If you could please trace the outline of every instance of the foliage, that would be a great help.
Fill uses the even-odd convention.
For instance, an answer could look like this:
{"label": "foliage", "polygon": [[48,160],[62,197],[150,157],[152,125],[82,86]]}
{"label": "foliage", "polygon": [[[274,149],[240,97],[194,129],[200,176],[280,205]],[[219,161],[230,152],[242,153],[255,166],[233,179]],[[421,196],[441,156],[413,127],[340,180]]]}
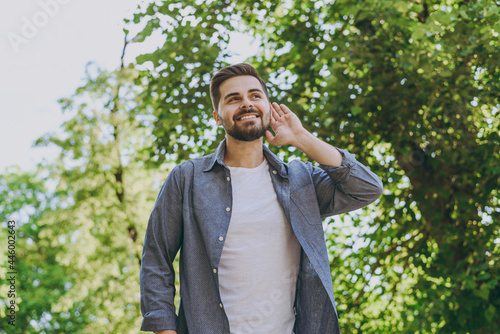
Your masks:
{"label": "foliage", "polygon": [[[141,78],[148,86],[143,95],[143,104],[153,106],[156,118],[154,132],[156,138],[151,157],[161,162],[165,158],[179,161],[212,151],[223,135],[220,131],[215,134],[208,88],[210,75],[231,61],[227,46],[233,32],[249,33],[261,42],[260,52],[249,60],[269,83],[272,100],[286,104],[300,116],[306,126],[324,140],[349,150],[384,179],[385,191],[376,207],[332,221],[327,230],[327,240],[332,258],[331,266],[342,327],[345,333],[377,332],[382,333],[491,333],[500,330],[499,233],[499,150],[500,12],[498,2],[484,0],[468,1],[447,0],[329,1],[239,1],[217,0],[208,2],[167,0],[153,3],[135,16],[134,23],[144,23],[145,27],[135,40],[142,41],[159,29],[167,41],[157,51],[138,57],[137,62],[153,68]],[[292,148],[272,148],[285,157],[302,156]]]}
{"label": "foliage", "polygon": [[[151,71],[139,71],[132,65],[108,72],[89,64],[85,83],[72,97],[61,100],[61,106],[68,118],[58,133],[41,137],[37,145],[57,145],[61,152],[57,161],[40,165],[36,171],[26,172],[13,168],[0,175],[0,208],[5,217],[15,217],[19,223],[17,248],[19,280],[16,328],[0,328],[1,333],[74,332],[137,332],[140,323],[138,275],[143,234],[158,188],[165,176],[165,161],[178,161],[212,152],[224,134],[214,126],[208,88],[211,74],[234,60],[227,46],[235,32],[249,34],[262,44],[258,54],[248,59],[269,84],[272,100],[286,104],[300,116],[306,127],[326,141],[349,150],[385,180],[385,195],[370,208],[324,221],[342,330],[346,333],[491,333],[500,331],[500,296],[499,267],[500,241],[498,193],[500,177],[499,157],[500,13],[498,2],[484,0],[408,1],[397,0],[331,1],[175,1],[154,2],[134,17],[133,24],[144,23],[144,28],[132,41],[142,42],[158,29],[167,41],[155,52],[138,57],[138,63],[148,65]],[[6,303],[5,256],[0,264],[0,302]],[[271,148],[286,159],[306,156],[291,147]],[[6,240],[6,229],[2,226],[0,240]]]}
{"label": "foliage", "polygon": [[[147,168],[144,163],[149,155],[145,149],[151,147],[150,112],[138,106],[138,95],[142,87],[134,82],[139,72],[131,66],[107,72],[89,63],[84,86],[78,88],[73,97],[61,99],[61,107],[68,117],[62,126],[60,133],[48,134],[38,140],[37,145],[55,145],[61,150],[57,160],[39,167],[38,173],[21,173],[9,170],[0,179],[2,211],[6,217],[27,211],[21,207],[30,205],[36,212],[29,212],[29,219],[20,219],[18,249],[19,294],[16,327],[6,326],[0,332],[11,333],[103,333],[137,333],[141,320],[139,306],[139,275],[142,247],[147,221],[160,185],[166,174],[160,170],[156,171]],[[6,314],[2,308],[2,318]]]}

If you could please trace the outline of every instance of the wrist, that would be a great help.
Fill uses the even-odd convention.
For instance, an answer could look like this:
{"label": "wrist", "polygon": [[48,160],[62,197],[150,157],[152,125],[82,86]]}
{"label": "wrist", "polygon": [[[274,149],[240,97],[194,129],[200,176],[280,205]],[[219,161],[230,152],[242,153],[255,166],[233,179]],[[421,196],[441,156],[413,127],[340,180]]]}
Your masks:
{"label": "wrist", "polygon": [[308,149],[306,148],[313,143],[317,138],[308,131],[307,130],[303,128],[301,131],[295,134],[293,143],[290,144],[304,152]]}

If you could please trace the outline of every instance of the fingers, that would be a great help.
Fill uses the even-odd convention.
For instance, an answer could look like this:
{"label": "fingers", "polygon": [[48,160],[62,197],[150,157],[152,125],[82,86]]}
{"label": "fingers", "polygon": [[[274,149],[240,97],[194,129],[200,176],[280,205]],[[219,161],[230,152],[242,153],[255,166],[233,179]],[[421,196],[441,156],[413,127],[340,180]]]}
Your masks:
{"label": "fingers", "polygon": [[274,109],[278,116],[279,117],[283,116],[284,114],[283,110],[282,110],[280,105],[279,105],[275,102],[273,102],[272,105],[273,109]]}
{"label": "fingers", "polygon": [[285,115],[289,113],[291,113],[291,111],[286,105],[282,104],[280,105],[275,102],[274,101],[271,105],[271,110],[273,111],[273,115],[275,112],[277,116],[274,118],[278,118]]}
{"label": "fingers", "polygon": [[271,123],[276,122],[276,120],[279,116],[279,115],[274,108],[273,104],[270,104],[270,113]]}
{"label": "fingers", "polygon": [[275,107],[276,103],[272,103],[271,105],[270,103],[271,117],[276,121],[280,116],[280,115],[278,111],[276,110],[279,109]]}
{"label": "fingers", "polygon": [[274,115],[272,114],[274,113],[271,113],[270,122],[271,127],[274,129],[276,126],[277,120],[276,120]]}
{"label": "fingers", "polygon": [[292,113],[291,112],[291,111],[286,105],[282,104],[280,106],[284,114]]}

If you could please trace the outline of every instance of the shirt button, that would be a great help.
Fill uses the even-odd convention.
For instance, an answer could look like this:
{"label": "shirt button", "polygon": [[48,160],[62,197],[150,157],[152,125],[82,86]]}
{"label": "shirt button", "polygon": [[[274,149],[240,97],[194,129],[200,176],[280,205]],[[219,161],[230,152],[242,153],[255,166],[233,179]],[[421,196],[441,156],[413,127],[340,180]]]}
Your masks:
{"label": "shirt button", "polygon": [[223,241],[224,238],[221,236],[217,239],[219,239],[219,241]]}
{"label": "shirt button", "polygon": [[230,181],[230,177],[227,177],[227,181]]}
{"label": "shirt button", "polygon": [[231,210],[230,207],[227,207],[226,210],[228,212]]}
{"label": "shirt button", "polygon": [[278,173],[276,172],[278,171],[274,170],[271,172],[276,175]]}
{"label": "shirt button", "polygon": [[220,308],[223,308],[223,304],[221,303],[219,304]]}
{"label": "shirt button", "polygon": [[213,273],[217,273],[217,269],[214,268],[213,271]]}

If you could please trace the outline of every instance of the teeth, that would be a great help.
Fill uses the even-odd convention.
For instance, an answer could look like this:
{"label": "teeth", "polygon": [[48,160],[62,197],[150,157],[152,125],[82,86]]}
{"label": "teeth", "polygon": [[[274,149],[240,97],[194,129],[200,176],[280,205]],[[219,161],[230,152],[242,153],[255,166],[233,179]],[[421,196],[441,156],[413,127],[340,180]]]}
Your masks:
{"label": "teeth", "polygon": [[256,117],[255,115],[251,115],[247,116],[243,116],[240,120],[244,120],[253,118],[257,118]]}

